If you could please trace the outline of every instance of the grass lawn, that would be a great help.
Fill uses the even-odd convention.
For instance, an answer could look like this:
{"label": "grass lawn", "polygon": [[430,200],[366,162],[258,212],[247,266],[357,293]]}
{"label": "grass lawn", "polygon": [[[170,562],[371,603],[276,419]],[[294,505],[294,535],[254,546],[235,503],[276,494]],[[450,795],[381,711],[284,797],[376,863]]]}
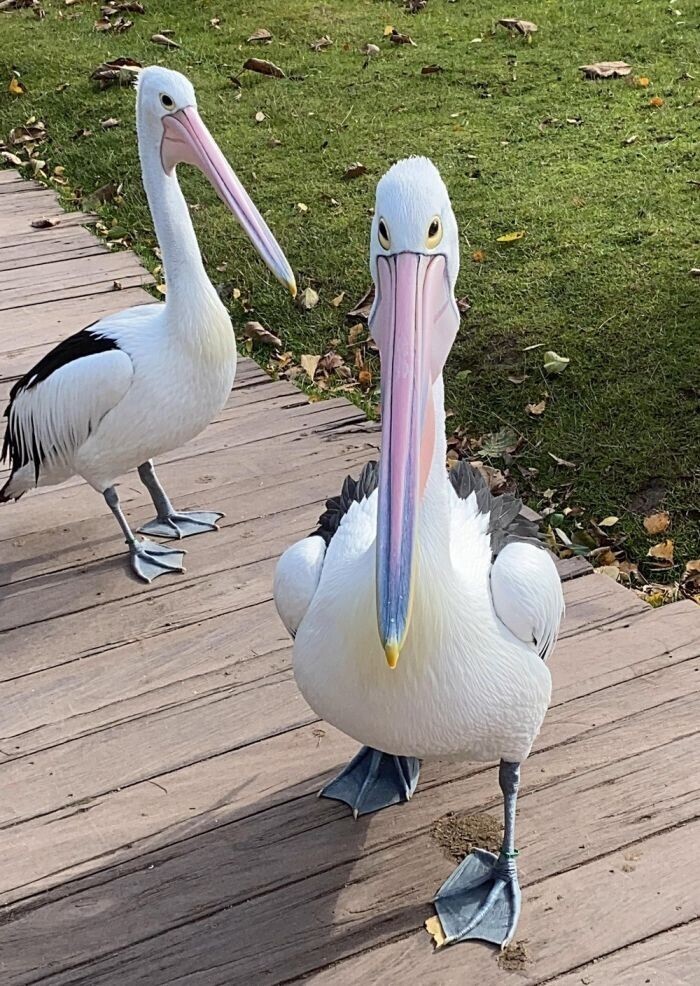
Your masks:
{"label": "grass lawn", "polygon": [[[235,326],[252,317],[271,327],[294,357],[336,351],[351,363],[346,312],[370,284],[367,266],[369,217],[377,178],[399,157],[416,153],[430,155],[446,179],[461,229],[462,265],[458,291],[472,303],[447,368],[449,423],[473,438],[508,426],[525,439],[514,460],[491,460],[510,474],[533,507],[583,507],[559,522],[570,535],[577,524],[617,514],[616,534],[630,558],[642,558],[653,541],[642,528],[642,515],[654,506],[669,510],[677,563],[700,556],[699,387],[700,281],[688,272],[700,264],[700,164],[698,160],[700,8],[689,0],[528,0],[512,5],[499,0],[432,0],[414,16],[397,0],[240,0],[144,0],[146,14],[124,14],[134,22],[126,34],[98,33],[99,4],[43,0],[43,20],[30,10],[0,14],[0,137],[34,113],[45,122],[50,138],[41,151],[49,172],[64,167],[63,195],[89,193],[109,182],[123,182],[123,202],[99,207],[105,221],[128,231],[136,248],[154,268],[152,224],[140,182],[133,119],[134,93],[128,88],[99,91],[88,75],[102,60],[123,55],[180,69],[195,82],[202,115],[279,238],[303,287],[313,286],[321,303],[302,313],[268,274],[204,179],[185,168],[181,177],[212,278],[240,288],[242,299],[230,301]],[[626,60],[634,69],[628,79],[585,81],[577,66],[600,60]],[[271,60],[286,72],[286,80],[244,72],[238,90],[230,80],[251,55]],[[538,23],[532,41],[493,25],[499,17],[516,15]],[[551,348],[571,361],[560,377],[544,377],[543,353]],[[412,36],[416,46],[395,45],[383,36],[386,24]],[[166,50],[149,39],[167,29],[182,48]],[[7,91],[12,68],[19,72],[27,94],[15,97]],[[274,35],[269,45],[245,42],[261,26]],[[368,173],[347,182],[342,174],[359,159]],[[371,406],[377,392],[355,389],[351,398]],[[512,231],[527,231],[516,243],[497,243],[497,237]],[[547,397],[544,413],[534,418],[524,408]],[[381,49],[368,63],[360,49],[369,41]],[[334,44],[314,52],[309,44],[327,34]],[[122,125],[103,131],[100,120],[118,118]],[[270,350],[256,349],[253,353],[266,365]],[[442,73],[420,74],[431,63],[442,67]],[[329,302],[344,290],[346,299],[336,308]],[[550,453],[577,466],[557,465]],[[93,135],[72,138],[83,127]]]}

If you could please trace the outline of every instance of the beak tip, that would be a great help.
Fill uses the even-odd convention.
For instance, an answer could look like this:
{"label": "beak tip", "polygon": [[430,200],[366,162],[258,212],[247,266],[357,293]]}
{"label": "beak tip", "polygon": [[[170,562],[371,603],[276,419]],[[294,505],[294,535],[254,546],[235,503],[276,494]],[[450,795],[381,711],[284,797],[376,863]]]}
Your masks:
{"label": "beak tip", "polygon": [[390,640],[385,643],[384,648],[386,658],[389,668],[395,669],[400,655],[400,648],[398,642],[395,640]]}
{"label": "beak tip", "polygon": [[296,283],[293,278],[288,284],[289,289],[292,299],[295,299],[297,295],[297,288]]}

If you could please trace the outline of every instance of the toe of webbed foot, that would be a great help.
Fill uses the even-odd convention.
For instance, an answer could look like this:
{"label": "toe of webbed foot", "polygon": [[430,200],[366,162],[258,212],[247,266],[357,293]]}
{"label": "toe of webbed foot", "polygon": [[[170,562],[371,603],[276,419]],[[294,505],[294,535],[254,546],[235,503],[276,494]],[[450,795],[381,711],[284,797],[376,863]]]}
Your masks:
{"label": "toe of webbed foot", "polygon": [[459,865],[440,888],[433,902],[441,928],[442,938],[438,945],[447,945],[471,939],[483,940],[505,948],[514,936],[521,908],[521,893],[513,860],[476,848]]}
{"label": "toe of webbed foot", "polygon": [[176,512],[164,517],[155,519],[138,528],[140,533],[170,539],[178,539],[212,531],[219,530],[218,523],[225,515],[221,512],[211,511],[193,511],[189,512]]}
{"label": "toe of webbed foot", "polygon": [[389,755],[368,747],[363,747],[346,767],[319,792],[319,796],[342,801],[349,805],[356,817],[373,812],[411,799],[419,779],[420,761],[416,758]]}
{"label": "toe of webbed foot", "polygon": [[160,544],[143,539],[130,546],[130,558],[132,570],[142,580],[149,583],[161,575],[175,573],[181,573],[185,571],[183,564],[185,551],[168,548]]}

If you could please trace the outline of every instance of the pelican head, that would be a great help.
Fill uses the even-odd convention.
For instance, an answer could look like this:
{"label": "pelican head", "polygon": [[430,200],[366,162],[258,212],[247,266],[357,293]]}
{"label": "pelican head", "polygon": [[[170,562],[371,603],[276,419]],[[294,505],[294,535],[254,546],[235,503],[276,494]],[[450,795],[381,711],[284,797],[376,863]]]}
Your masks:
{"label": "pelican head", "polygon": [[158,66],[152,66],[142,70],[138,77],[137,114],[140,141],[157,140],[160,148],[160,162],[166,175],[171,176],[176,166],[181,163],[192,164],[204,173],[221,199],[232,212],[275,277],[296,296],[295,278],[287,260],[267,225],[209,132],[199,114],[194,89],[189,80],[180,73]]}
{"label": "pelican head", "polygon": [[459,268],[458,229],[447,191],[436,167],[426,158],[411,158],[396,163],[378,183],[372,231],[370,268],[377,292],[369,323],[381,357],[382,446],[380,464],[377,534],[377,608],[379,635],[390,667],[395,667],[409,628],[418,509],[425,490],[435,448],[435,414],[432,387],[441,374],[459,327],[459,315],[453,291]]}

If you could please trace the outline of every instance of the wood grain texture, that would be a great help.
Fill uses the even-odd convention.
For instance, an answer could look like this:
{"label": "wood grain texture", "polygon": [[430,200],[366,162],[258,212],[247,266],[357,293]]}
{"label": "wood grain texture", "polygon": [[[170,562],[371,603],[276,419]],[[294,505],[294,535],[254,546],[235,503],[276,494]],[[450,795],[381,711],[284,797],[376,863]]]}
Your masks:
{"label": "wood grain texture", "polygon": [[[251,360],[241,359],[230,401],[203,435],[157,462],[160,477],[177,505],[225,509],[221,531],[186,542],[188,573],[146,588],[125,575],[123,546],[100,498],[77,479],[0,510],[0,880],[0,981],[3,986],[279,986],[293,982],[443,986],[468,982],[614,986],[696,986],[698,973],[698,748],[700,741],[700,609],[687,601],[657,611],[577,558],[556,562],[565,587],[567,614],[552,665],[554,688],[551,710],[524,770],[518,822],[524,905],[519,937],[527,939],[527,965],[516,973],[503,971],[493,950],[473,943],[434,953],[421,923],[431,912],[429,898],[452,867],[429,835],[434,819],[449,811],[501,813],[496,771],[489,764],[426,764],[413,802],[355,823],[344,806],[314,797],[317,790],[355,752],[356,744],[316,718],[294,687],[290,644],[270,597],[275,560],[287,544],[311,531],[327,497],[336,494],[344,477],[378,454],[378,427],[342,398],[311,404],[291,384],[271,381]],[[140,288],[149,276],[130,253],[109,251],[83,227],[88,217],[70,213],[53,230],[32,230],[31,218],[60,213],[53,192],[0,170],[0,406],[15,380],[55,342],[108,313],[155,300]],[[133,473],[119,486],[126,513],[134,525],[150,518],[153,506]]]}

